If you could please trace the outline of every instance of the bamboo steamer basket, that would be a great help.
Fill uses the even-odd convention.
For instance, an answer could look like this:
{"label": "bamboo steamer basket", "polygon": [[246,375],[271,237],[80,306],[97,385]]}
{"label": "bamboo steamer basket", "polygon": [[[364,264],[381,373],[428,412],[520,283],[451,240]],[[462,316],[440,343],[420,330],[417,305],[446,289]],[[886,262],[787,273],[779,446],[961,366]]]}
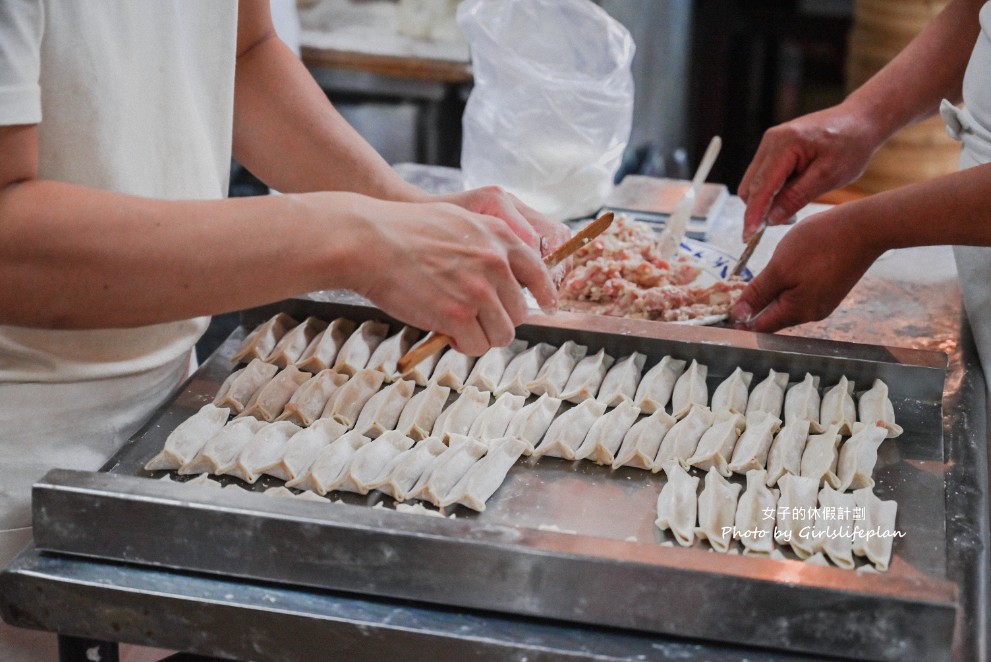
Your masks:
{"label": "bamboo steamer basket", "polygon": [[[846,65],[846,76],[848,91],[859,87],[899,53],[947,4],[949,0],[856,0]],[[948,136],[941,118],[934,116],[925,121],[900,131],[876,152],[863,176],[852,185],[863,193],[874,193],[925,180],[956,170],[960,147],[959,143]]]}

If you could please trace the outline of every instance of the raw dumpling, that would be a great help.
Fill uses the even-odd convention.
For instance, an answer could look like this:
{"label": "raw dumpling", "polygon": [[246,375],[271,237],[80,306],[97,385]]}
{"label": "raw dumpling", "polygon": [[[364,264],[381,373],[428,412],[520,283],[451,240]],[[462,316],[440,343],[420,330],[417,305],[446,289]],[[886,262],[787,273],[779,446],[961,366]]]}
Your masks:
{"label": "raw dumpling", "polygon": [[614,358],[606,353],[604,349],[591,356],[587,356],[575,366],[561,395],[561,399],[577,404],[587,399],[595,397],[608,370],[614,362]]}
{"label": "raw dumpling", "polygon": [[623,466],[629,466],[646,470],[652,469],[660,445],[663,439],[677,421],[661,408],[656,410],[650,415],[633,424],[624,437],[613,464],[614,469]]}
{"label": "raw dumpling", "polygon": [[408,497],[428,501],[439,507],[457,483],[481,457],[486,454],[488,447],[483,443],[461,435],[453,435],[448,450],[438,457],[429,471],[422,476],[417,486],[413,489]]}
{"label": "raw dumpling", "polygon": [[619,449],[627,432],[640,415],[640,410],[632,404],[632,400],[623,400],[613,409],[597,419],[592,425],[584,440],[575,453],[575,459],[586,459],[601,465],[612,465],[615,460],[615,455]]}
{"label": "raw dumpling", "polygon": [[278,371],[278,367],[255,358],[247,366],[232,373],[223,383],[214,399],[213,404],[219,407],[227,407],[236,414],[241,412],[258,390],[272,379]]}
{"label": "raw dumpling", "polygon": [[706,382],[708,367],[693,360],[686,371],[676,380],[672,396],[672,415],[679,419],[687,415],[693,406],[707,407],[708,403],[708,388]]}
{"label": "raw dumpling", "polygon": [[903,431],[901,427],[895,423],[895,415],[888,393],[888,387],[881,379],[875,379],[871,388],[860,396],[858,406],[860,422],[869,425],[881,422],[888,431],[887,438],[893,438],[899,436]]}
{"label": "raw dumpling", "polygon": [[375,349],[371,355],[365,367],[377,370],[386,375],[386,381],[390,382],[399,377],[397,365],[399,360],[405,355],[420,336],[420,331],[412,327],[404,326],[399,332],[383,340]]}
{"label": "raw dumpling", "polygon": [[[423,359],[401,376],[406,379],[412,380],[419,386],[427,386],[436,366],[437,366],[442,355],[442,351],[437,351]],[[428,335],[411,347],[410,351],[416,349],[419,345],[428,341],[432,336]]]}
{"label": "raw dumpling", "polygon": [[494,392],[497,397],[505,393],[526,397],[530,395],[528,384],[533,381],[546,360],[555,352],[555,347],[546,343],[539,343],[515,355],[506,367]]}
{"label": "raw dumpling", "polygon": [[563,400],[544,394],[534,402],[524,406],[513,416],[505,432],[505,436],[511,436],[526,441],[532,446],[536,446],[544,436],[561,405]]}
{"label": "raw dumpling", "polygon": [[389,327],[387,323],[369,320],[362,323],[349,337],[340,348],[333,367],[337,372],[351,376],[366,367],[374,351],[388,335]]}
{"label": "raw dumpling", "polygon": [[[819,491],[819,515],[813,533],[818,539],[818,546],[834,564],[842,568],[850,569],[854,568],[853,554],[853,533],[854,523],[852,516],[857,504],[853,494],[843,494],[826,485]],[[826,517],[827,512],[832,517]]]}
{"label": "raw dumpling", "polygon": [[297,478],[286,483],[286,487],[308,490],[324,495],[328,492],[330,487],[341,475],[357,450],[372,441],[352,429],[321,449],[305,473]]}
{"label": "raw dumpling", "polygon": [[515,340],[505,347],[492,347],[476,361],[471,373],[465,382],[465,386],[472,386],[482,391],[494,392],[497,388],[504,372],[513,358],[527,348],[527,341]]}
{"label": "raw dumpling", "polygon": [[446,441],[449,435],[467,435],[473,422],[489,405],[491,393],[487,391],[481,391],[473,386],[466,386],[457,399],[438,416],[432,429],[431,436],[436,436]]}
{"label": "raw dumpling", "polygon": [[442,354],[429,380],[457,391],[461,391],[476,361],[475,357],[469,356],[451,349]]}
{"label": "raw dumpling", "polygon": [[811,533],[815,527],[817,501],[819,489],[819,483],[814,479],[786,473],[778,479],[777,484],[780,490],[777,513],[778,518],[775,539],[779,544],[790,545],[799,558],[806,559],[812,556],[818,547]]}
{"label": "raw dumpling", "polygon": [[496,401],[479,415],[471,425],[468,436],[483,441],[488,441],[503,437],[510,422],[517,412],[523,407],[526,398],[520,395],[516,395],[507,392],[497,397]]}
{"label": "raw dumpling", "polygon": [[854,490],[873,487],[875,482],[872,476],[878,457],[878,448],[887,436],[889,431],[881,420],[869,425],[857,424],[857,431],[841,445],[838,456],[837,475],[839,483],[838,490],[842,492],[848,489]]}
{"label": "raw dumpling", "polygon": [[695,531],[700,539],[708,540],[714,550],[724,553],[728,551],[732,542],[732,534],[739,495],[742,488],[739,484],[730,483],[713,466],[707,471],[704,488],[698,498],[698,514],[699,526]]}
{"label": "raw dumpling", "polygon": [[147,471],[177,469],[197,455],[210,438],[224,428],[230,413],[230,409],[207,404],[176,427],[167,437],[163,450],[150,460],[144,467]]}
{"label": "raw dumpling", "polygon": [[732,473],[728,466],[734,450],[745,425],[745,417],[739,413],[730,413],[725,410],[715,415],[713,424],[702,436],[693,455],[686,460],[688,465],[704,470],[715,469],[722,476],[729,477]]}
{"label": "raw dumpling", "polygon": [[671,460],[662,467],[667,477],[667,481],[660,491],[657,502],[657,518],[654,525],[663,530],[670,529],[676,540],[681,546],[692,546],[695,537],[698,500],[696,495],[699,478],[690,476],[677,461]]}
{"label": "raw dumpling", "polygon": [[299,387],[311,378],[311,374],[298,370],[293,364],[282,370],[256,392],[239,415],[241,417],[252,416],[260,420],[273,421],[283,412],[285,406]]}
{"label": "raw dumpling", "polygon": [[351,379],[334,392],[328,401],[321,416],[333,418],[350,429],[354,426],[362,409],[383,384],[385,375],[377,370],[361,369]]}
{"label": "raw dumpling", "polygon": [[606,409],[605,405],[595,400],[587,399],[562,414],[552,422],[539,446],[532,453],[534,457],[540,457],[545,455],[570,460],[576,459],[575,452],[579,448],[596,419],[603,415]]}
{"label": "raw dumpling", "polygon": [[827,483],[835,487],[839,486],[839,480],[835,473],[838,461],[838,448],[842,438],[839,432],[840,426],[834,423],[829,426],[824,433],[817,435],[810,435],[803,453],[801,465],[801,476],[815,479],[820,486]]}
{"label": "raw dumpling", "polygon": [[410,449],[399,454],[384,466],[377,477],[368,484],[368,488],[378,490],[390,496],[397,501],[405,500],[418,481],[440,455],[449,449],[439,438],[430,437],[418,442]]}
{"label": "raw dumpling", "polygon": [[665,408],[671,396],[678,378],[683,374],[686,365],[686,361],[675,359],[669,356],[664,356],[661,361],[651,368],[642,378],[636,392],[634,401],[644,414],[650,414]]}
{"label": "raw dumpling", "polygon": [[347,428],[341,424],[329,418],[316,420],[311,426],[300,431],[293,435],[278,461],[267,468],[264,473],[289,482],[300,476],[305,472],[322,449],[347,432]]}
{"label": "raw dumpling", "polygon": [[623,402],[633,403],[647,356],[638,352],[634,353],[616,362],[605,375],[596,398],[608,407],[616,406]]}
{"label": "raw dumpling", "polygon": [[740,538],[746,554],[769,555],[774,551],[774,540],[773,535],[775,526],[778,491],[769,489],[766,485],[766,472],[762,470],[751,470],[746,473],[746,488],[739,500],[735,517],[736,536]]}
{"label": "raw dumpling", "polygon": [[286,404],[282,413],[276,420],[287,420],[302,426],[308,426],[319,419],[328,402],[333,395],[342,385],[348,381],[348,376],[336,372],[331,369],[325,369],[312,377],[297,389]]}
{"label": "raw dumpling", "polygon": [[561,347],[544,362],[533,381],[526,385],[531,394],[546,395],[557,398],[561,395],[577,363],[586,356],[588,348],[569,340],[564,343]]}
{"label": "raw dumpling", "polygon": [[786,373],[777,372],[772,369],[764,380],[756,386],[749,397],[746,411],[748,415],[757,411],[767,412],[780,420],[785,393],[790,376]]}
{"label": "raw dumpling", "polygon": [[856,537],[852,546],[853,553],[866,558],[880,571],[886,571],[889,566],[894,538],[899,535],[895,528],[897,505],[896,501],[883,501],[876,496],[870,488],[861,488],[853,492],[855,503],[864,517],[858,526],[865,532]]}
{"label": "raw dumpling", "polygon": [[178,468],[178,474],[218,473],[221,468],[232,463],[240,452],[256,433],[267,424],[249,416],[243,419],[235,419],[220,429],[206,441],[201,450],[190,460]]}
{"label": "raw dumpling", "polygon": [[803,381],[788,388],[785,398],[783,419],[786,426],[794,421],[807,420],[811,421],[810,429],[811,433],[821,433],[823,429],[819,422],[821,401],[818,390],[819,377],[806,373]]}
{"label": "raw dumpling", "polygon": [[808,419],[797,418],[783,427],[775,437],[767,457],[767,479],[769,487],[773,487],[780,478],[786,474],[801,475],[801,462],[812,422]]}
{"label": "raw dumpling", "polygon": [[485,503],[503,483],[507,474],[527,448],[527,442],[510,437],[504,437],[492,441],[487,454],[473,465],[469,469],[462,479],[451,489],[449,494],[440,502],[442,506],[460,504],[480,512],[485,510]]}
{"label": "raw dumpling", "polygon": [[750,383],[752,382],[753,373],[743,371],[738,366],[730,376],[720,383],[713,394],[711,408],[714,413],[727,412],[739,414],[746,414]]}
{"label": "raw dumpling", "polygon": [[331,368],[334,364],[340,350],[348,338],[353,334],[358,326],[354,321],[339,317],[315,337],[301,355],[296,365],[302,370],[315,373]]}
{"label": "raw dumpling", "polygon": [[273,351],[277,343],[289,330],[298,324],[296,320],[284,313],[279,313],[260,325],[246,337],[238,351],[231,358],[231,363],[246,363],[255,358],[263,360]]}
{"label": "raw dumpling", "polygon": [[821,401],[820,422],[824,428],[836,424],[841,435],[851,435],[853,425],[856,421],[856,407],[852,395],[855,384],[843,376],[837,384],[826,391]]}
{"label": "raw dumpling", "polygon": [[328,491],[345,491],[366,494],[372,489],[371,485],[390,461],[414,445],[414,440],[396,431],[387,431],[369,443],[362,446],[355,451],[341,475],[329,487]]}
{"label": "raw dumpling", "polygon": [[400,379],[373,395],[363,407],[354,428],[371,439],[375,439],[384,433],[395,428],[403,410],[412,397],[416,386],[413,381]]}
{"label": "raw dumpling", "polygon": [[285,333],[275,346],[271,353],[265,358],[266,362],[274,364],[280,368],[284,368],[296,362],[315,337],[328,326],[326,322],[311,316]]}
{"label": "raw dumpling", "polygon": [[252,484],[265,472],[279,463],[282,456],[287,449],[290,438],[303,428],[287,421],[283,421],[264,426],[248,441],[232,463],[218,469],[214,473],[234,476]]}
{"label": "raw dumpling", "polygon": [[765,469],[767,457],[775,435],[781,427],[781,421],[774,415],[763,410],[758,409],[746,415],[746,426],[737,443],[728,467],[730,471],[740,474],[746,474],[753,469]]}
{"label": "raw dumpling", "polygon": [[425,389],[411,398],[402,411],[397,424],[397,430],[417,441],[428,437],[437,419],[447,402],[451,389],[431,381]]}
{"label": "raw dumpling", "polygon": [[712,413],[706,406],[693,406],[684,418],[677,422],[674,426],[664,437],[660,445],[652,470],[656,472],[660,470],[664,464],[670,460],[677,460],[686,471],[689,467],[688,459],[693,456],[703,435],[712,425],[715,419]]}

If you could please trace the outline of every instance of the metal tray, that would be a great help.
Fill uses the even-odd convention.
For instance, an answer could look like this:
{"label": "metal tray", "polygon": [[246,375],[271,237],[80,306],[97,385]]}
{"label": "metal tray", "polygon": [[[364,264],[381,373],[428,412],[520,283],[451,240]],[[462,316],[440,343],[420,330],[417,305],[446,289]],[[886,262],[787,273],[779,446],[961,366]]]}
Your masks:
{"label": "metal tray", "polygon": [[[517,331],[520,338],[558,344],[569,338],[619,357],[636,350],[649,355],[648,364],[668,354],[709,364],[710,390],[738,365],[759,375],[772,368],[789,372],[794,380],[809,371],[831,384],[844,375],[866,387],[875,376],[886,380],[904,436],[883,445],[875,475],[878,495],[899,501],[897,528],[906,535],[896,540],[890,571],[882,574],[862,573],[786,560],[744,557],[664,545],[671,539],[652,524],[663,475],[546,458],[514,468],[483,514],[459,508],[451,520],[396,513],[385,495],[343,495],[339,504],[272,498],[240,489],[221,490],[160,481],[142,468],[174,427],[211,399],[233,367],[228,361],[247,331],[281,310],[301,320],[308,315],[390,320],[381,311],[363,304],[295,299],[245,312],[242,325],[169,403],[98,473],[54,471],[35,487],[35,538],[38,549],[290,584],[744,644],[864,659],[948,659],[957,609],[957,587],[946,575],[942,399],[947,357],[939,353],[572,314],[537,317]],[[252,488],[257,491],[282,482],[266,478]]]}

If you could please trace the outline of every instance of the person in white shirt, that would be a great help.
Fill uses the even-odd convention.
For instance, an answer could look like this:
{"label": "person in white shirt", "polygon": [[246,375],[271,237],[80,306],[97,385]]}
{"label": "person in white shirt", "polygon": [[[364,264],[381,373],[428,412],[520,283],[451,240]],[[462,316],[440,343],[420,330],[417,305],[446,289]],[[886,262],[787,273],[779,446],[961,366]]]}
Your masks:
{"label": "person in white shirt", "polygon": [[[30,485],[53,466],[95,470],[163,403],[188,372],[192,348],[213,314],[238,310],[309,291],[340,288],[355,290],[407,324],[451,335],[458,350],[475,355],[509,342],[527,310],[521,283],[545,306],[555,306],[556,293],[539,251],[559,244],[569,232],[495,187],[436,197],[404,182],[337,113],[296,56],[275,36],[267,0],[155,0],[3,0],[0,4],[0,568],[30,539]],[[232,155],[282,195],[224,200]],[[18,659],[8,627],[0,641],[0,659]]]}

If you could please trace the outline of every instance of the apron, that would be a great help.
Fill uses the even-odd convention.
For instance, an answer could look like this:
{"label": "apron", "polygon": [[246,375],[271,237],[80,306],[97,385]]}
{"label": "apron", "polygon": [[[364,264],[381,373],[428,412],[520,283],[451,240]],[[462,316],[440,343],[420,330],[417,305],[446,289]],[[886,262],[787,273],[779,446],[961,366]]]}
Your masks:
{"label": "apron", "polygon": [[[991,247],[954,246],[954,253],[963,295],[963,302],[976,344],[987,387],[991,398],[991,301]],[[963,143],[959,163],[960,169],[991,163],[991,133],[974,120],[966,108],[959,108],[944,99],[939,111],[947,127],[948,134]]]}

